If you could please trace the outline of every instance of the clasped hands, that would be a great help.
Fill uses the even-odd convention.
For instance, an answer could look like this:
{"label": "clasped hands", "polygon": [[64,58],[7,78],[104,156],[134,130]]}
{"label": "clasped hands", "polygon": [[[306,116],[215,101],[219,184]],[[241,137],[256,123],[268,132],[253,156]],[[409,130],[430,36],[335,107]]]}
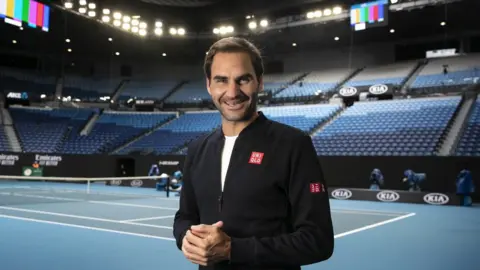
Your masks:
{"label": "clasped hands", "polygon": [[221,230],[224,222],[220,221],[212,225],[204,225],[204,224],[193,226],[187,232],[182,242],[182,251],[185,257],[190,261],[195,264],[206,266],[214,264],[218,262],[230,259],[231,238]]}

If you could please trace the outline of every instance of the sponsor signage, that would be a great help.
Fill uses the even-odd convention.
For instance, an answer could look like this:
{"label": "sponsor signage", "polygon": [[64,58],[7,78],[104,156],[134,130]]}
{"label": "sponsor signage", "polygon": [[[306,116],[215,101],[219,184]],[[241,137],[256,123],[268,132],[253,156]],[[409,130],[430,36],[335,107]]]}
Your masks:
{"label": "sponsor signage", "polygon": [[34,162],[40,165],[40,166],[55,167],[62,161],[62,156],[54,155],[45,155],[35,154],[35,158]]}
{"label": "sponsor signage", "polygon": [[137,100],[139,99],[135,100],[135,104],[138,105],[153,105],[155,104],[155,100]]}
{"label": "sponsor signage", "polygon": [[29,166],[24,166],[22,169],[22,175],[25,176],[43,176],[43,168],[39,167]]}
{"label": "sponsor signage", "polygon": [[14,166],[19,159],[19,155],[13,155],[7,154],[9,155],[4,154],[0,154],[0,166]]}
{"label": "sponsor signage", "polygon": [[143,186],[143,181],[139,179],[134,179],[136,180],[132,180],[130,183],[131,186],[134,187],[139,187]]}
{"label": "sponsor signage", "polygon": [[330,199],[345,200],[374,201],[379,202],[402,203],[411,203],[435,205],[460,205],[460,199],[454,194],[419,192],[412,192],[400,190],[379,190],[359,189],[333,188],[329,188]]}
{"label": "sponsor signage", "polygon": [[28,98],[29,98],[27,93],[25,92],[19,93],[21,92],[10,92],[7,94],[7,98],[12,99],[17,99],[28,100]]}
{"label": "sponsor signage", "polygon": [[338,94],[343,97],[346,98],[358,97],[360,94],[364,93],[368,93],[368,96],[373,96],[392,95],[393,93],[393,85],[391,84],[376,84],[372,85],[357,86],[353,87],[351,86],[347,87],[343,87],[339,90]]}
{"label": "sponsor signage", "polygon": [[179,165],[180,162],[178,161],[159,161],[158,164],[162,166],[174,166]]}

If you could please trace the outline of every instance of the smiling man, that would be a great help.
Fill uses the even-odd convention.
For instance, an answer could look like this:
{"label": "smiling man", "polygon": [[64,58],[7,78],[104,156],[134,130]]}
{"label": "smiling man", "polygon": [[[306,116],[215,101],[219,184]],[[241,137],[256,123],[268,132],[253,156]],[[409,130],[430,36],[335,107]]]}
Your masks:
{"label": "smiling man", "polygon": [[178,247],[187,259],[202,269],[298,269],[302,266],[327,260],[333,253],[334,241],[329,202],[321,167],[309,135],[292,127],[270,120],[257,108],[258,93],[263,90],[263,63],[259,50],[247,40],[239,38],[226,38],[218,41],[211,47],[206,57],[204,66],[207,89],[222,118],[222,127],[196,140],[189,145],[185,163],[183,183],[180,200],[180,207],[175,216],[174,233]]}

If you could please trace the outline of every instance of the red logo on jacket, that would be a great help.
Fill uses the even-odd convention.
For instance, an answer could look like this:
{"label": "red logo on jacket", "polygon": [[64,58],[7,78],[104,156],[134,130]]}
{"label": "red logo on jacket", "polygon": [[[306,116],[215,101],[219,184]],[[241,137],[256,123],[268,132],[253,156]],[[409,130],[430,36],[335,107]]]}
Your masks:
{"label": "red logo on jacket", "polygon": [[257,152],[252,152],[251,156],[249,160],[250,165],[251,164],[255,164],[260,165],[262,161],[264,154],[265,153]]}
{"label": "red logo on jacket", "polygon": [[319,183],[310,183],[310,192],[312,193],[316,193],[325,192],[325,189],[323,184]]}

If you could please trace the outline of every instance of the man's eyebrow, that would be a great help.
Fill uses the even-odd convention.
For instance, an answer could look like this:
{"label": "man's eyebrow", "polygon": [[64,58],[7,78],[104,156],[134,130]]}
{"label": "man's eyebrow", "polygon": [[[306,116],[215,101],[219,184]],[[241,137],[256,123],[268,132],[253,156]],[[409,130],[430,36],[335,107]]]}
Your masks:
{"label": "man's eyebrow", "polygon": [[222,80],[227,79],[227,76],[216,75],[216,77],[215,75],[213,79],[217,80],[221,79]]}
{"label": "man's eyebrow", "polygon": [[235,81],[237,81],[241,79],[248,79],[246,78],[251,79],[253,79],[253,75],[250,73],[246,73],[244,74],[239,76],[235,78]]}

